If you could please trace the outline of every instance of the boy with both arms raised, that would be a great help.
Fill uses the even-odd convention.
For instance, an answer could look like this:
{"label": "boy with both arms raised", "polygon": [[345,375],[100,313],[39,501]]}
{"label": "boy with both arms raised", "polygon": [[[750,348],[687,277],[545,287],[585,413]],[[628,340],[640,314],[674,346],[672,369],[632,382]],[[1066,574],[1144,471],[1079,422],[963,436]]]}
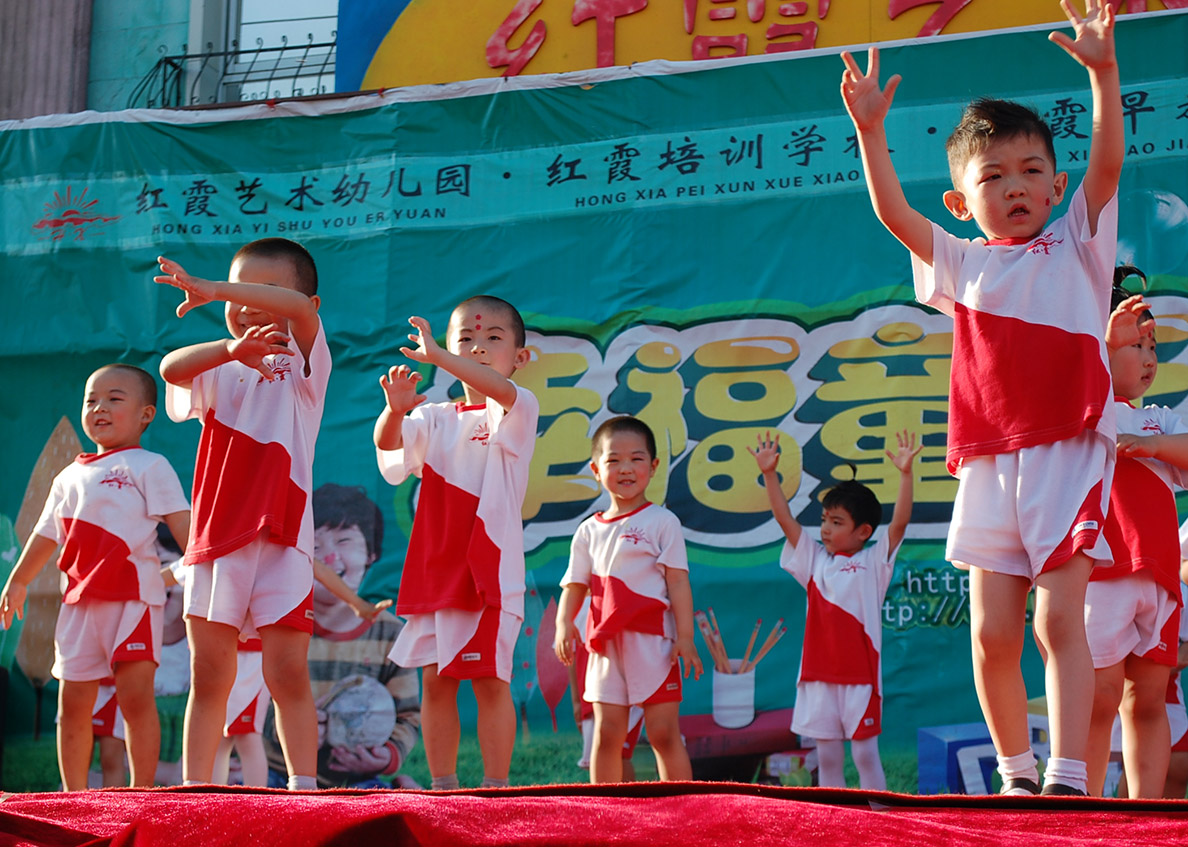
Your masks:
{"label": "boy with both arms raised", "polygon": [[877,50],[872,49],[866,74],[847,52],[840,93],[856,130],[872,204],[879,219],[911,253],[917,299],[955,318],[949,413],[948,468],[960,479],[945,557],[959,567],[971,568],[970,593],[974,675],[979,698],[997,753],[1005,794],[1030,794],[1039,791],[1036,759],[1031,751],[1021,659],[1028,592],[1036,586],[1034,631],[1045,657],[1052,755],[1046,768],[1044,794],[1086,793],[1086,743],[1094,678],[1083,618],[1085,591],[1093,565],[1111,558],[1102,532],[1114,466],[1115,419],[1104,339],[1116,245],[1117,187],[1124,157],[1120,83],[1114,48],[1114,11],[1109,4],[1088,0],[1084,19],[1062,0],[1076,38],[1055,31],[1049,37],[1088,70],[1093,106],[1091,149],[1085,176],[1064,217],[1050,222],[1051,210],[1063,200],[1069,175],[1057,171],[1051,131],[1037,114],[1012,102],[980,99],[971,104],[946,145],[954,188],[944,194],[944,204],[957,219],[976,222],[986,238],[967,240],[949,234],[909,206],[891,161],[884,123],[899,77],[879,86]]}

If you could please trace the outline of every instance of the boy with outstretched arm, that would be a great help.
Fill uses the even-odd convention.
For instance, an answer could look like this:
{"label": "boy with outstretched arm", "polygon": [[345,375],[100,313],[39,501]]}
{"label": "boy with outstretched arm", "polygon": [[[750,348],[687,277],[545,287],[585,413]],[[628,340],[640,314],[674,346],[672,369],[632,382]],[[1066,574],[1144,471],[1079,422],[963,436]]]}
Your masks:
{"label": "boy with outstretched arm", "polygon": [[236,675],[236,652],[240,635],[260,637],[264,675],[281,729],[291,790],[316,789],[317,721],[306,662],[313,623],[312,599],[314,532],[310,499],[314,453],[332,363],[318,311],[317,274],[313,259],[303,246],[279,237],[253,241],[235,253],[226,283],[189,276],[177,263],[161,258],[162,275],[155,280],[183,289],[186,300],[177,308],[178,317],[203,304],[224,300],[229,338],[197,344],[168,353],[162,363],[169,415],[177,421],[198,417],[203,425],[195,471],[193,525],[184,563],[193,569],[185,585],[185,616],[191,651],[192,681],[184,725],[183,777],[186,783],[209,782],[223,730],[228,698]]}
{"label": "boy with outstretched arm", "polygon": [[579,634],[574,621],[588,592],[591,597],[584,638],[590,654],[586,670],[584,697],[594,705],[594,736],[590,767],[591,783],[623,782],[623,749],[629,733],[631,706],[641,706],[648,739],[655,753],[660,780],[691,780],[692,768],[679,728],[682,670],[699,678],[703,670],[694,642],[693,606],[684,538],[678,517],[647,499],[646,489],[659,463],[654,434],[645,423],[631,416],[619,416],[602,423],[593,435],[591,469],[609,496],[611,507],[586,519],[575,533],[556,618],[555,653],[564,665],[573,665]]}
{"label": "boy with outstretched arm", "polygon": [[406,365],[394,366],[379,380],[387,401],[373,432],[382,476],[395,486],[411,475],[421,477],[419,497],[395,611],[407,621],[388,656],[400,667],[422,667],[422,732],[433,789],[457,789],[456,763],[460,732],[457,698],[460,680],[470,679],[478,707],[477,733],[483,759],[484,787],[507,786],[517,719],[510,689],[514,645],[523,619],[525,576],[521,512],[535,440],[539,406],[534,395],[509,378],[529,361],[522,318],[513,306],[500,298],[483,295],[461,302],[449,316],[445,349],[438,345],[425,318],[411,317],[413,349],[402,349],[412,361],[433,365],[462,382],[465,401],[428,404],[416,388],[421,376]]}
{"label": "boy with outstretched arm", "polygon": [[124,723],[132,787],[152,787],[160,746],[160,726],[152,683],[161,654],[165,590],[156,549],[157,527],[162,521],[182,546],[189,530],[190,510],[176,473],[164,457],[140,448],[141,436],[156,414],[157,386],[151,374],[131,365],[113,364],[98,369],[87,379],[82,409],[82,429],[96,445],[96,453],[83,454],[55,477],[43,510],[0,596],[0,625],[6,629],[15,615],[23,619],[27,587],[61,544],[58,566],[64,575],[64,596],[55,630],[53,675],[59,680],[58,760],[63,789],[69,791],[86,789],[93,748],[93,710],[101,683],[112,675]]}
{"label": "boy with outstretched arm", "polygon": [[820,787],[844,787],[844,741],[848,739],[862,789],[885,790],[886,784],[878,748],[878,736],[881,732],[881,662],[882,606],[893,574],[895,557],[910,520],[913,498],[913,460],[923,448],[916,445],[915,434],[897,433],[898,451],[885,453],[899,472],[897,497],[887,532],[872,548],[865,547],[882,517],[882,508],[872,490],[855,479],[837,484],[823,498],[820,544],[807,537],[788,506],[778,478],[779,436],[759,435],[757,448],[750,451],[758,464],[774,517],[786,537],[780,563],[808,592],[804,645],[791,731],[817,741]]}
{"label": "boy with outstretched arm", "polygon": [[1021,659],[1028,590],[1036,586],[1035,634],[1044,653],[1052,754],[1045,773],[1044,793],[1083,794],[1086,788],[1085,752],[1094,673],[1083,623],[1084,592],[1093,564],[1110,560],[1102,532],[1114,462],[1114,414],[1104,336],[1116,242],[1117,186],[1124,155],[1119,76],[1114,51],[1113,7],[1089,0],[1084,19],[1061,0],[1077,38],[1054,31],[1049,38],[1087,69],[1093,101],[1093,128],[1087,171],[1063,218],[1048,219],[1064,197],[1069,175],[1057,171],[1050,129],[1035,112],[1011,102],[985,99],[971,103],[946,145],[954,188],[944,194],[944,204],[958,220],[974,220],[986,237],[968,240],[951,236],[908,204],[891,162],[883,123],[900,76],[879,87],[877,50],[872,48],[866,74],[846,52],[841,94],[856,129],[872,204],[879,219],[911,252],[917,299],[955,318],[949,410],[948,467],[960,480],[945,556],[958,567],[970,568],[971,634],[976,691],[997,752],[1004,794],[1038,793],[1037,763],[1030,747]]}

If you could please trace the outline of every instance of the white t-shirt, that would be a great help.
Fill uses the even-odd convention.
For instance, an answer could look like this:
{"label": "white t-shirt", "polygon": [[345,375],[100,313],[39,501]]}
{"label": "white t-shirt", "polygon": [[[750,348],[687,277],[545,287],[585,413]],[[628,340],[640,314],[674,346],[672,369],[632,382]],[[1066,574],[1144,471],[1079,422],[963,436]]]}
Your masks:
{"label": "white t-shirt", "polygon": [[71,605],[84,599],[118,601],[138,600],[150,605],[162,605],[166,599],[156,545],[158,523],[167,515],[190,509],[174,469],[164,457],[136,446],[95,454],[82,454],[54,478],[48,498],[33,532],[62,546],[57,566],[67,575],[64,602]]}
{"label": "white t-shirt", "polygon": [[311,499],[314,450],[321,420],[332,360],[320,322],[305,376],[306,362],[295,342],[292,353],[267,356],[274,378],[268,381],[256,370],[235,360],[198,374],[187,389],[167,383],[165,407],[174,422],[197,417],[203,424],[195,468],[191,533],[185,556],[186,564],[210,561],[242,547],[266,529],[270,543],[294,547],[312,558],[314,546]]}
{"label": "white t-shirt", "polygon": [[881,693],[881,669],[882,605],[892,577],[897,549],[891,550],[885,532],[874,545],[849,556],[828,554],[823,545],[802,532],[796,548],[786,541],[781,554],[780,565],[803,585],[808,595],[804,641],[799,681],[815,681],[849,685],[869,684]]}
{"label": "white t-shirt", "polygon": [[522,618],[525,569],[521,512],[535,443],[539,407],[534,394],[518,385],[516,399],[509,412],[493,401],[478,406],[450,403],[424,404],[413,409],[402,422],[403,448],[389,451],[377,450],[377,462],[384,479],[396,486],[411,475],[421,478],[414,523],[404,564],[395,613],[402,615],[431,613],[446,608],[476,611],[490,605]]}
{"label": "white t-shirt", "polygon": [[1096,234],[1090,236],[1083,188],[1078,188],[1071,198],[1067,215],[1050,222],[1041,235],[1020,244],[1000,244],[957,238],[933,223],[933,262],[931,267],[912,255],[917,300],[955,318],[949,406],[947,465],[953,474],[964,457],[998,454],[1066,439],[1091,429],[1112,443],[1115,437],[1112,387],[1104,338],[1115,260],[1118,205],[1116,196],[1100,211]]}
{"label": "white t-shirt", "polygon": [[671,610],[665,574],[666,567],[688,571],[687,553],[679,519],[663,506],[648,503],[636,510],[607,520],[600,512],[583,521],[573,537],[569,565],[560,585],[579,584],[588,586],[591,602],[583,639],[592,651],[601,653],[600,644],[622,631],[633,631],[675,638],[675,623]]}
{"label": "white t-shirt", "polygon": [[[1188,473],[1166,462],[1150,458],[1140,459],[1118,456],[1104,533],[1114,559],[1113,566],[1093,568],[1091,580],[1113,579],[1146,569],[1173,599],[1180,596],[1180,543],[1177,530],[1178,520],[1174,490],[1188,484]],[[1152,405],[1137,409],[1124,399],[1118,399],[1116,405],[1118,432],[1140,436],[1163,434],[1174,435],[1188,432],[1181,418],[1167,407]]]}

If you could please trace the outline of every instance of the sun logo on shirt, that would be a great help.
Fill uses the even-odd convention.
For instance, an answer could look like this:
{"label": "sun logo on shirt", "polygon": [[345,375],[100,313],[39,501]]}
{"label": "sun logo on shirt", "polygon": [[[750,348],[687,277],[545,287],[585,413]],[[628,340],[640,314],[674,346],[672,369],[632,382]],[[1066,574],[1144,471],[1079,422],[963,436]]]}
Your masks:
{"label": "sun logo on shirt", "polygon": [[114,487],[121,489],[126,486],[130,487],[134,484],[123,468],[118,468],[108,472],[100,482],[101,485]]}
{"label": "sun logo on shirt", "polygon": [[1143,423],[1141,430],[1144,432],[1150,432],[1159,434],[1163,434],[1162,428],[1158,421],[1152,418],[1147,418]]}
{"label": "sun logo on shirt", "polygon": [[487,446],[490,436],[489,426],[485,421],[476,426],[469,440],[478,442],[483,446]]}
{"label": "sun logo on shirt", "polygon": [[839,566],[839,572],[846,573],[858,573],[863,571],[867,568],[859,564],[852,562]]}
{"label": "sun logo on shirt", "polygon": [[[271,367],[273,377],[272,382],[283,382],[292,372],[291,364],[288,358],[276,358]],[[258,380],[257,384],[267,381],[262,374]]]}
{"label": "sun logo on shirt", "polygon": [[637,545],[641,543],[646,543],[648,539],[644,531],[638,528],[629,528],[622,535],[623,541],[630,541],[633,545]]}
{"label": "sun logo on shirt", "polygon": [[1050,255],[1052,248],[1062,243],[1063,239],[1058,239],[1048,233],[1035,240],[1027,249],[1027,252],[1037,254],[1041,253],[1045,255]]}

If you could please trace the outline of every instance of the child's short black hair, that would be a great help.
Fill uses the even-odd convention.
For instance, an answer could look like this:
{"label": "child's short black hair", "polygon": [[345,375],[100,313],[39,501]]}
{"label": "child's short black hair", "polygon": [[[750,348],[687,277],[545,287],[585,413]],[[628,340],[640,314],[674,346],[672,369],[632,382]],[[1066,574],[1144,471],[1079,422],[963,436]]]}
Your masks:
{"label": "child's short black hair", "polygon": [[299,243],[281,237],[270,237],[250,242],[239,249],[234,256],[232,261],[242,258],[253,257],[269,259],[286,258],[293,263],[296,282],[296,289],[310,298],[318,293],[318,277],[315,263],[309,251]]}
{"label": "child's short black hair", "polygon": [[118,362],[105,365],[97,369],[93,373],[110,370],[117,370],[130,374],[137,380],[140,390],[142,401],[144,405],[156,407],[158,396],[158,386],[153,376],[145,370],[133,365]]}
{"label": "child's short black hair", "polygon": [[513,335],[516,347],[521,348],[526,345],[526,331],[522,317],[517,309],[507,301],[492,295],[476,295],[461,302],[454,308],[455,312],[464,307],[472,305],[487,310],[503,311],[510,320],[511,325],[509,328]]}
{"label": "child's short black hair", "polygon": [[638,434],[644,439],[649,459],[654,460],[657,456],[656,440],[653,432],[649,426],[641,420],[633,416],[627,415],[622,415],[607,420],[598,427],[592,437],[591,454],[596,456],[601,448],[602,442],[619,432],[632,432]]}
{"label": "child's short black hair", "polygon": [[839,507],[850,513],[856,528],[866,524],[870,526],[872,531],[878,527],[882,516],[882,508],[874,492],[867,486],[855,480],[849,480],[840,483],[827,491],[822,501],[823,510]]}
{"label": "child's short black hair", "polygon": [[315,527],[344,528],[354,526],[358,528],[366,543],[369,554],[377,560],[381,555],[383,535],[383,518],[378,506],[367,496],[365,489],[359,486],[345,486],[333,483],[325,483],[314,491],[312,497],[312,508]]}
{"label": "child's short black hair", "polygon": [[[1137,276],[1142,280],[1142,287],[1145,291],[1147,284],[1147,278],[1144,272],[1135,266],[1127,263],[1116,267],[1114,271],[1110,310],[1115,311],[1121,303],[1135,294],[1121,285],[1128,277]],[[1151,312],[1147,310],[1140,316],[1144,320],[1153,319]]]}
{"label": "child's short black hair", "polygon": [[945,143],[954,188],[959,188],[966,167],[971,158],[984,150],[993,142],[1021,136],[1029,136],[1039,139],[1044,145],[1049,160],[1055,168],[1056,157],[1051,129],[1036,110],[1015,102],[990,98],[977,98],[966,107],[959,122]]}

